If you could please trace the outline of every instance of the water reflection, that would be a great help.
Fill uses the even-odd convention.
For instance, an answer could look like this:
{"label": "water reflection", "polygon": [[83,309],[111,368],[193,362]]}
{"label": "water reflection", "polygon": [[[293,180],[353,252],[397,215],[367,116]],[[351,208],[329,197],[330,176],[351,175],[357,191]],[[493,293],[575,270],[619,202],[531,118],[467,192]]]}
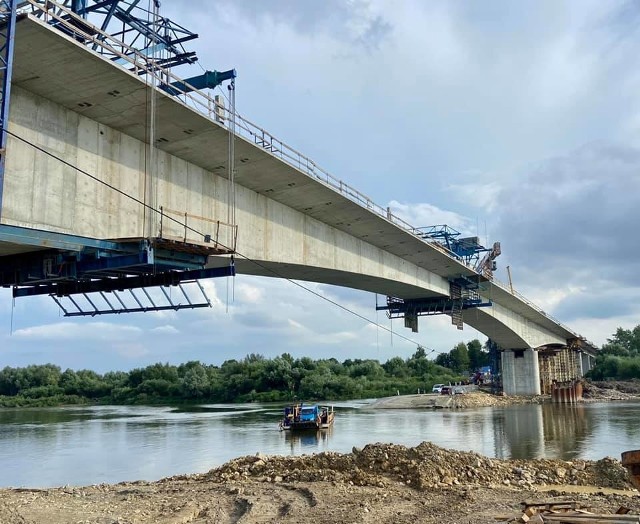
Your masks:
{"label": "water reflection", "polygon": [[333,427],[324,430],[292,431],[287,430],[282,431],[285,441],[289,448],[290,454],[294,455],[321,452],[329,449],[329,442],[333,432]]}
{"label": "water reflection", "polygon": [[597,429],[599,423],[598,418],[593,416],[593,410],[584,409],[586,405],[550,404],[541,406],[543,415],[544,439],[543,443],[549,452],[568,460],[579,458],[583,453],[585,444],[590,433]]}
{"label": "water reflection", "polygon": [[336,422],[332,428],[320,432],[300,433],[277,430],[283,406],[273,404],[211,405],[180,407],[106,406],[0,410],[0,486],[48,486],[68,484],[87,484],[139,479],[152,480],[179,473],[203,472],[232,458],[257,453],[295,455],[324,451],[350,452],[354,446],[362,447],[375,441],[413,446],[425,440],[449,448],[474,451],[497,458],[526,458],[599,459],[607,455],[619,458],[621,451],[637,448],[640,437],[640,402],[568,405],[529,405],[456,411],[408,410],[373,410],[364,402],[336,403]]}
{"label": "water reflection", "polygon": [[516,406],[495,412],[492,426],[495,434],[495,455],[500,458],[535,458],[552,457],[571,460],[584,455],[584,445],[590,431],[597,427],[598,420],[592,416],[592,412],[583,405],[544,404],[531,406]]}

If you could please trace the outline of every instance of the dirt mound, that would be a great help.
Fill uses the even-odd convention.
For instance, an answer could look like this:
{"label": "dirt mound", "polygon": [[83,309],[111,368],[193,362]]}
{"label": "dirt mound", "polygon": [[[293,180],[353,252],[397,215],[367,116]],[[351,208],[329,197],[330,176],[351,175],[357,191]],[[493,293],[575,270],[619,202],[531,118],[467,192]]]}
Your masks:
{"label": "dirt mound", "polygon": [[465,408],[486,407],[505,406],[519,404],[539,404],[548,400],[549,396],[502,396],[496,395],[483,391],[477,391],[462,395],[455,395],[452,399],[452,403],[451,407],[456,408]]}
{"label": "dirt mound", "polygon": [[640,380],[635,380],[631,381],[605,381],[597,382],[585,381],[583,385],[583,397],[585,400],[598,401],[624,400],[636,398],[640,395]]}
{"label": "dirt mound", "polygon": [[[596,513],[611,514],[623,505],[636,514],[640,514],[640,497],[636,491],[630,491],[626,472],[617,460],[606,458],[597,462],[537,460],[521,461],[488,459],[475,453],[446,450],[428,442],[412,448],[387,444],[372,444],[348,454],[326,453],[296,457],[255,456],[238,458],[204,475],[180,475],[154,482],[126,482],[118,484],[44,489],[0,489],[0,523],[66,524],[70,522],[122,524],[204,524],[213,522],[223,524],[255,524],[269,522],[288,524],[342,524],[391,522],[399,524],[483,523],[513,521],[512,516],[522,516],[522,500],[566,501],[568,497]],[[623,488],[627,491],[605,493],[607,487]]]}
{"label": "dirt mound", "polygon": [[488,486],[495,485],[530,487],[539,484],[593,486],[621,489],[632,489],[626,469],[616,459],[608,458],[597,461],[578,461],[572,462],[542,459],[533,461],[490,459],[476,453],[448,450],[425,442],[415,447],[408,447],[391,444],[369,444],[362,449],[356,448],[349,454],[330,452],[294,457],[267,456],[261,455],[242,457],[231,461],[209,472],[207,478],[214,481],[225,482],[250,478],[265,482],[306,482],[329,481],[345,483],[353,485],[382,487],[391,482],[400,482],[417,489],[423,489],[464,484]]}
{"label": "dirt mound", "polygon": [[373,409],[419,409],[423,408],[434,409],[444,408],[448,409],[505,406],[519,404],[541,403],[549,400],[550,396],[500,396],[484,391],[473,391],[458,395],[447,395],[429,394],[393,396],[379,399],[367,407]]}

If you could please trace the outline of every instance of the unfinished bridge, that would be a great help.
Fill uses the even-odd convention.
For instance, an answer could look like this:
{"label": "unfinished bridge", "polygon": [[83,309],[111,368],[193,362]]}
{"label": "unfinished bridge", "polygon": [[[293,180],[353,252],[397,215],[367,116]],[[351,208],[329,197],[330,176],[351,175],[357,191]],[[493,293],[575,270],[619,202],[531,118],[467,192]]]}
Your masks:
{"label": "unfinished bridge", "polygon": [[[2,0],[1,56],[2,78],[0,193],[0,284],[12,288],[14,298],[49,294],[68,316],[91,315],[211,306],[199,280],[228,277],[238,273],[326,283],[375,292],[388,298],[377,307],[416,331],[419,317],[445,313],[460,330],[466,323],[489,337],[500,348],[503,390],[508,394],[535,394],[548,391],[554,383],[577,379],[590,368],[596,347],[492,276],[501,245],[482,246],[477,237],[466,237],[444,225],[416,228],[394,215],[235,111],[234,71],[210,71],[184,79],[175,72],[198,59],[182,45],[198,36],[159,15],[157,1],[151,11],[140,10],[137,0],[68,0],[64,2]],[[225,86],[226,96],[210,94],[220,85]]]}

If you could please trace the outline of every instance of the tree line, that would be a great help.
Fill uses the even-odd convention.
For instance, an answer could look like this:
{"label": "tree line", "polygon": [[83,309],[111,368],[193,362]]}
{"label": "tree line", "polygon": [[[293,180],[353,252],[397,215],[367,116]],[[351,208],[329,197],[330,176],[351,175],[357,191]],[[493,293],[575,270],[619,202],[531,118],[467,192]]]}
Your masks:
{"label": "tree line", "polygon": [[53,364],[35,365],[19,368],[6,367],[0,371],[0,406],[48,405],[95,402],[110,403],[152,403],[201,401],[216,402],[282,401],[297,399],[312,400],[316,399],[333,400],[372,398],[430,390],[435,383],[452,383],[464,380],[471,371],[487,364],[489,355],[477,339],[466,344],[461,342],[449,352],[440,355],[434,360],[429,359],[424,348],[419,347],[410,358],[395,357],[382,364],[373,359],[348,359],[340,362],[334,358],[314,360],[308,357],[294,358],[288,353],[269,359],[257,354],[251,354],[240,360],[227,360],[221,366],[209,365],[194,361],[176,366],[166,363],[158,363],[126,372],[116,371],[100,374],[90,370],[64,370]]}
{"label": "tree line", "polygon": [[[178,366],[159,363],[129,371],[113,371],[102,374],[89,370],[64,370],[53,364],[35,365],[19,368],[6,367],[0,371],[0,406],[35,406],[82,403],[115,403],[228,402],[310,400],[338,400],[379,397],[430,390],[434,383],[452,383],[465,380],[471,372],[489,364],[489,351],[477,339],[466,344],[461,342],[448,352],[439,354],[433,361],[420,346],[410,358],[394,357],[382,364],[373,359],[348,359],[341,362],[334,358],[314,360],[308,357],[294,358],[288,353],[269,359],[257,354],[250,354],[240,360],[228,360],[219,366],[193,361]],[[617,380],[640,379],[640,325],[630,330],[619,328],[601,349],[594,367],[586,376],[595,380]]]}
{"label": "tree line", "polygon": [[620,380],[640,379],[640,324],[628,331],[622,328],[618,328],[612,338],[607,339],[607,343],[603,345],[596,359],[596,363],[593,369],[587,373],[587,377],[596,380],[605,380],[609,379]]}

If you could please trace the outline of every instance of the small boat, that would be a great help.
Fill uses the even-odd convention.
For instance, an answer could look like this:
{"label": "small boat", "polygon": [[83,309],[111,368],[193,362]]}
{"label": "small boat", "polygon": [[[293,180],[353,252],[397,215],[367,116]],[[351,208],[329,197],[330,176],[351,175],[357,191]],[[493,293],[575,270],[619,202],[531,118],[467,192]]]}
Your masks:
{"label": "small boat", "polygon": [[301,403],[285,407],[284,412],[284,416],[280,423],[280,430],[317,430],[330,428],[333,424],[335,415],[333,406],[320,406],[313,404],[306,405]]}

